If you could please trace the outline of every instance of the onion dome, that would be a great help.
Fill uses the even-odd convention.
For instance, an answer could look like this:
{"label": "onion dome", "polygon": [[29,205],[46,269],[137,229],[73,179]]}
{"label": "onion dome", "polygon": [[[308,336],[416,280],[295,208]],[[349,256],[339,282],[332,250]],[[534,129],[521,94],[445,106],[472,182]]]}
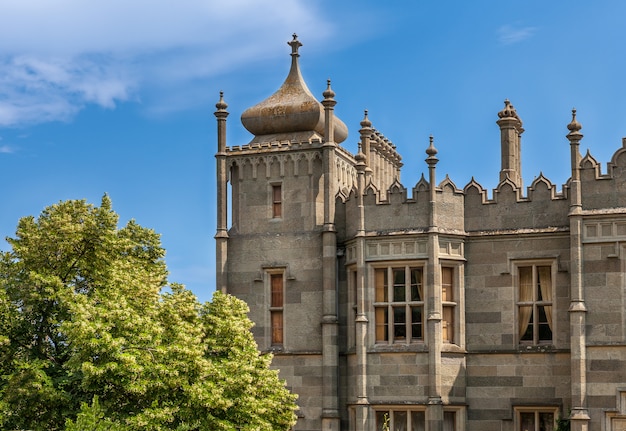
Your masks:
{"label": "onion dome", "polygon": [[[288,42],[292,49],[291,68],[287,77],[282,85],[275,93],[265,100],[243,112],[241,120],[245,128],[255,136],[252,142],[264,142],[282,140],[305,141],[313,139],[323,140],[325,129],[325,120],[324,107],[313,95],[302,78],[298,62],[300,42],[294,33],[292,41]],[[335,142],[340,143],[347,138],[348,130],[346,125],[335,116],[334,123],[334,136]]]}

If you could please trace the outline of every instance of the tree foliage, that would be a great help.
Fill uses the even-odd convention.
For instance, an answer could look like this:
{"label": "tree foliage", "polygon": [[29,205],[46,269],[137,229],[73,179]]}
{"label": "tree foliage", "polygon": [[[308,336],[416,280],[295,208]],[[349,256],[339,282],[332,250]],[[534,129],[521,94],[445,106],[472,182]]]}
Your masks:
{"label": "tree foliage", "polygon": [[168,285],[164,254],[158,234],[131,221],[121,229],[108,197],[104,196],[99,208],[80,200],[61,202],[44,210],[38,218],[26,217],[19,221],[15,238],[7,238],[12,250],[0,256],[0,429],[117,431],[126,430],[288,430],[294,423],[295,397],[285,388],[276,371],[270,370],[271,356],[260,355],[251,333],[246,304],[236,298],[217,292],[210,303],[201,304],[191,292],[176,284]]}

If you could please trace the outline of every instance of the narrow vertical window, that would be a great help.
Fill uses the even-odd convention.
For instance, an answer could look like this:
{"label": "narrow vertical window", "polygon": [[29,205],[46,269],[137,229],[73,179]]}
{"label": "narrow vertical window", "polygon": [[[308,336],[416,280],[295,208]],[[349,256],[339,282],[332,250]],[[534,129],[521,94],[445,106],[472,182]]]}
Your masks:
{"label": "narrow vertical window", "polygon": [[374,271],[375,284],[374,288],[375,300],[375,334],[377,343],[408,343],[423,340],[423,310],[424,306],[422,276],[422,268],[398,267],[379,268]]}
{"label": "narrow vertical window", "polygon": [[282,218],[282,190],[281,185],[272,185],[272,218]]}
{"label": "narrow vertical window", "polygon": [[454,334],[456,306],[454,287],[454,268],[450,267],[442,267],[441,271],[442,279],[442,329],[442,337],[444,342],[450,343],[454,343]]}
{"label": "narrow vertical window", "polygon": [[270,274],[271,294],[270,315],[271,323],[271,344],[274,346],[283,345],[283,306],[284,302],[283,297],[283,274]]}
{"label": "narrow vertical window", "polygon": [[545,265],[518,266],[518,335],[521,344],[544,344],[552,342],[553,313],[552,300],[553,284],[551,266]]}

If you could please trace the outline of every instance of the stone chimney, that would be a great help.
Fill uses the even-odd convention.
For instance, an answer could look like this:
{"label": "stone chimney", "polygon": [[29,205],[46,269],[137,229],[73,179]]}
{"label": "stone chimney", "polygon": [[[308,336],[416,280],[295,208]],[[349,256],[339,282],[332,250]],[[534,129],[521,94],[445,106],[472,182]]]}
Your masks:
{"label": "stone chimney", "polygon": [[522,122],[513,106],[508,99],[504,101],[505,106],[503,110],[498,113],[499,119],[497,123],[501,131],[501,161],[500,182],[508,178],[518,187],[522,188],[521,161],[521,135],[524,131],[522,126]]}

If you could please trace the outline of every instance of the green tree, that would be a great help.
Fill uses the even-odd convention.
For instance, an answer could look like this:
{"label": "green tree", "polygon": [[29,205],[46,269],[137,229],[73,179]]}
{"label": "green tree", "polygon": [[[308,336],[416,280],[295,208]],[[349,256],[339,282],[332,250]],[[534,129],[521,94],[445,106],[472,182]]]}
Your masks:
{"label": "green tree", "polygon": [[97,430],[288,430],[294,423],[295,398],[269,366],[272,357],[259,354],[251,333],[246,304],[230,296],[217,292],[210,303],[200,304],[192,293],[177,284],[168,285],[164,254],[158,234],[131,221],[121,229],[108,197],[104,196],[99,208],[82,201],[61,202],[44,210],[38,218],[26,217],[19,221],[15,238],[7,239],[13,249],[0,256],[0,429],[60,430],[92,429]]}

